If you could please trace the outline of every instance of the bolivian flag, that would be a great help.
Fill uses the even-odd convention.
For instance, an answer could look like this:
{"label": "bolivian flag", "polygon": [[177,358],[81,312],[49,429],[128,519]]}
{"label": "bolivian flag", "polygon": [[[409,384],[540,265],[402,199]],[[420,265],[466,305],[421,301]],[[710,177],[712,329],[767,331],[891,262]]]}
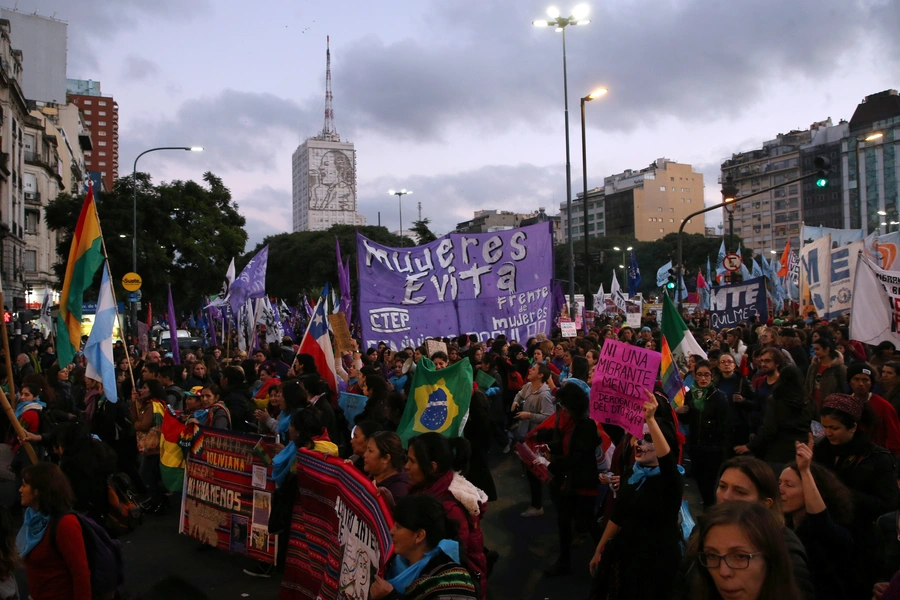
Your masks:
{"label": "bolivian flag", "polygon": [[473,391],[473,373],[470,361],[462,360],[442,370],[436,370],[433,362],[426,358],[421,358],[416,368],[406,409],[397,430],[405,447],[410,438],[423,433],[436,432],[448,437],[457,437],[461,435],[465,417],[467,417]]}
{"label": "bolivian flag", "polygon": [[91,185],[88,190],[74,233],[70,250],[62,292],[60,297],[57,336],[57,348],[59,364],[65,366],[72,362],[74,355],[80,348],[83,295],[85,290],[92,284],[95,273],[103,263],[102,238]]}
{"label": "bolivian flag", "polygon": [[180,422],[169,407],[162,402],[153,401],[153,408],[156,418],[162,417],[160,440],[160,471],[163,484],[169,491],[178,492],[182,491],[185,466],[185,453],[178,440],[186,426]]}

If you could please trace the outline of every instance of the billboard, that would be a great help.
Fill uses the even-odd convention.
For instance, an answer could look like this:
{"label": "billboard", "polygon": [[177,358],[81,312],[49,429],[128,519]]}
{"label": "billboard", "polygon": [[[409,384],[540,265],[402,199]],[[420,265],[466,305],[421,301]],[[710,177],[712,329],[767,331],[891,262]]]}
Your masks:
{"label": "billboard", "polygon": [[331,148],[309,147],[308,152],[309,169],[308,178],[308,205],[310,210],[335,211],[356,211],[356,187],[354,151]]}
{"label": "billboard", "polygon": [[383,341],[395,349],[424,345],[425,338],[474,334],[482,341],[504,334],[511,340],[523,341],[540,333],[550,334],[552,314],[553,241],[550,222],[546,222],[507,231],[481,234],[448,234],[428,244],[411,248],[394,248],[383,246],[357,234],[360,310],[364,343],[368,346]]}

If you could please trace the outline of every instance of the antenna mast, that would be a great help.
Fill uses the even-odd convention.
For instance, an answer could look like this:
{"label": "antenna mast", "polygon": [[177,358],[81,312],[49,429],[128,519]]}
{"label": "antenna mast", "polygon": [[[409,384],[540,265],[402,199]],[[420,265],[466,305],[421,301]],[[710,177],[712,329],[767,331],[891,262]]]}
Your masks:
{"label": "antenna mast", "polygon": [[418,203],[418,220],[421,221],[422,221],[422,204],[420,200]]}
{"label": "antenna mast", "polygon": [[321,139],[332,141],[340,141],[340,137],[336,129],[334,121],[333,103],[331,70],[330,61],[330,36],[327,36],[326,63],[326,98],[324,124],[321,136]]}

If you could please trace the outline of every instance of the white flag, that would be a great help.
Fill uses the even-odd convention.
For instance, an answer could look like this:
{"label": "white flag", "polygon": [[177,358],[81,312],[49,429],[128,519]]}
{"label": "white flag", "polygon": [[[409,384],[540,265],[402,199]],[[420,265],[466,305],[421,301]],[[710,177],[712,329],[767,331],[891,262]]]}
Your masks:
{"label": "white flag", "polygon": [[656,276],[657,282],[657,287],[665,287],[668,282],[669,270],[673,269],[673,263],[671,260],[658,269]]}
{"label": "white flag", "polygon": [[614,270],[611,288],[611,298],[619,311],[626,312],[626,300],[621,290],[615,271]]}
{"label": "white flag", "polygon": [[866,257],[861,257],[857,263],[852,294],[853,298],[865,298],[865,309],[853,312],[850,328],[850,338],[866,344],[876,345],[883,341],[889,341],[900,348],[900,334],[897,327],[898,317],[894,310],[899,298],[891,293],[895,286],[891,283],[896,277],[893,272],[885,271],[876,267]]}
{"label": "white flag", "polygon": [[51,293],[49,289],[46,289],[42,303],[39,321],[52,331],[51,302]]}
{"label": "white flag", "polygon": [[223,306],[229,303],[228,302],[231,288],[235,278],[235,266],[234,259],[233,257],[226,273],[225,280],[218,295],[208,306]]}
{"label": "white flag", "polygon": [[605,300],[605,295],[603,285],[601,284],[597,293],[594,298],[594,309],[597,314],[601,314],[605,313],[606,309]]}

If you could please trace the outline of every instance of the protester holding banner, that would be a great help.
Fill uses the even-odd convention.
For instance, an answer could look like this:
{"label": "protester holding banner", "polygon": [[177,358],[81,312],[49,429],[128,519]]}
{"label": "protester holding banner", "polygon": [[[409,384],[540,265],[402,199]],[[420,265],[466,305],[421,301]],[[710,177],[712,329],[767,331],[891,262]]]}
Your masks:
{"label": "protester holding banner", "polygon": [[704,505],[707,509],[715,503],[716,476],[725,457],[726,450],[731,448],[729,426],[729,402],[725,395],[712,384],[712,367],[708,361],[699,361],[695,369],[695,382],[683,405],[675,410],[689,426],[688,446],[692,465],[692,473],[697,482]]}
{"label": "protester holding banner", "polygon": [[470,457],[470,445],[464,438],[447,438],[438,433],[430,432],[410,438],[407,457],[406,469],[410,476],[411,485],[410,494],[427,494],[440,500],[448,517],[458,524],[460,543],[464,546],[467,559],[480,580],[480,600],[486,599],[487,566],[481,523],[483,513],[487,506],[487,495],[466,480],[462,473],[466,472]]}
{"label": "protester holding banner", "polygon": [[[645,390],[643,434],[635,446],[635,463],[633,473],[622,487],[611,518],[608,522],[590,564],[590,569],[594,578],[590,598],[615,600],[623,598],[670,598],[681,555],[681,533],[678,523],[683,491],[683,471],[676,461],[678,450],[675,428],[668,425],[663,430],[655,417],[660,404],[651,391]],[[647,552],[652,548],[652,560]]]}
{"label": "protester holding banner", "polygon": [[458,534],[459,525],[446,514],[440,502],[426,494],[402,498],[393,511],[395,523],[391,531],[394,547],[394,556],[386,569],[387,580],[376,575],[369,592],[369,597],[375,600],[402,598],[408,600],[475,599],[479,597],[471,572],[461,562]]}

